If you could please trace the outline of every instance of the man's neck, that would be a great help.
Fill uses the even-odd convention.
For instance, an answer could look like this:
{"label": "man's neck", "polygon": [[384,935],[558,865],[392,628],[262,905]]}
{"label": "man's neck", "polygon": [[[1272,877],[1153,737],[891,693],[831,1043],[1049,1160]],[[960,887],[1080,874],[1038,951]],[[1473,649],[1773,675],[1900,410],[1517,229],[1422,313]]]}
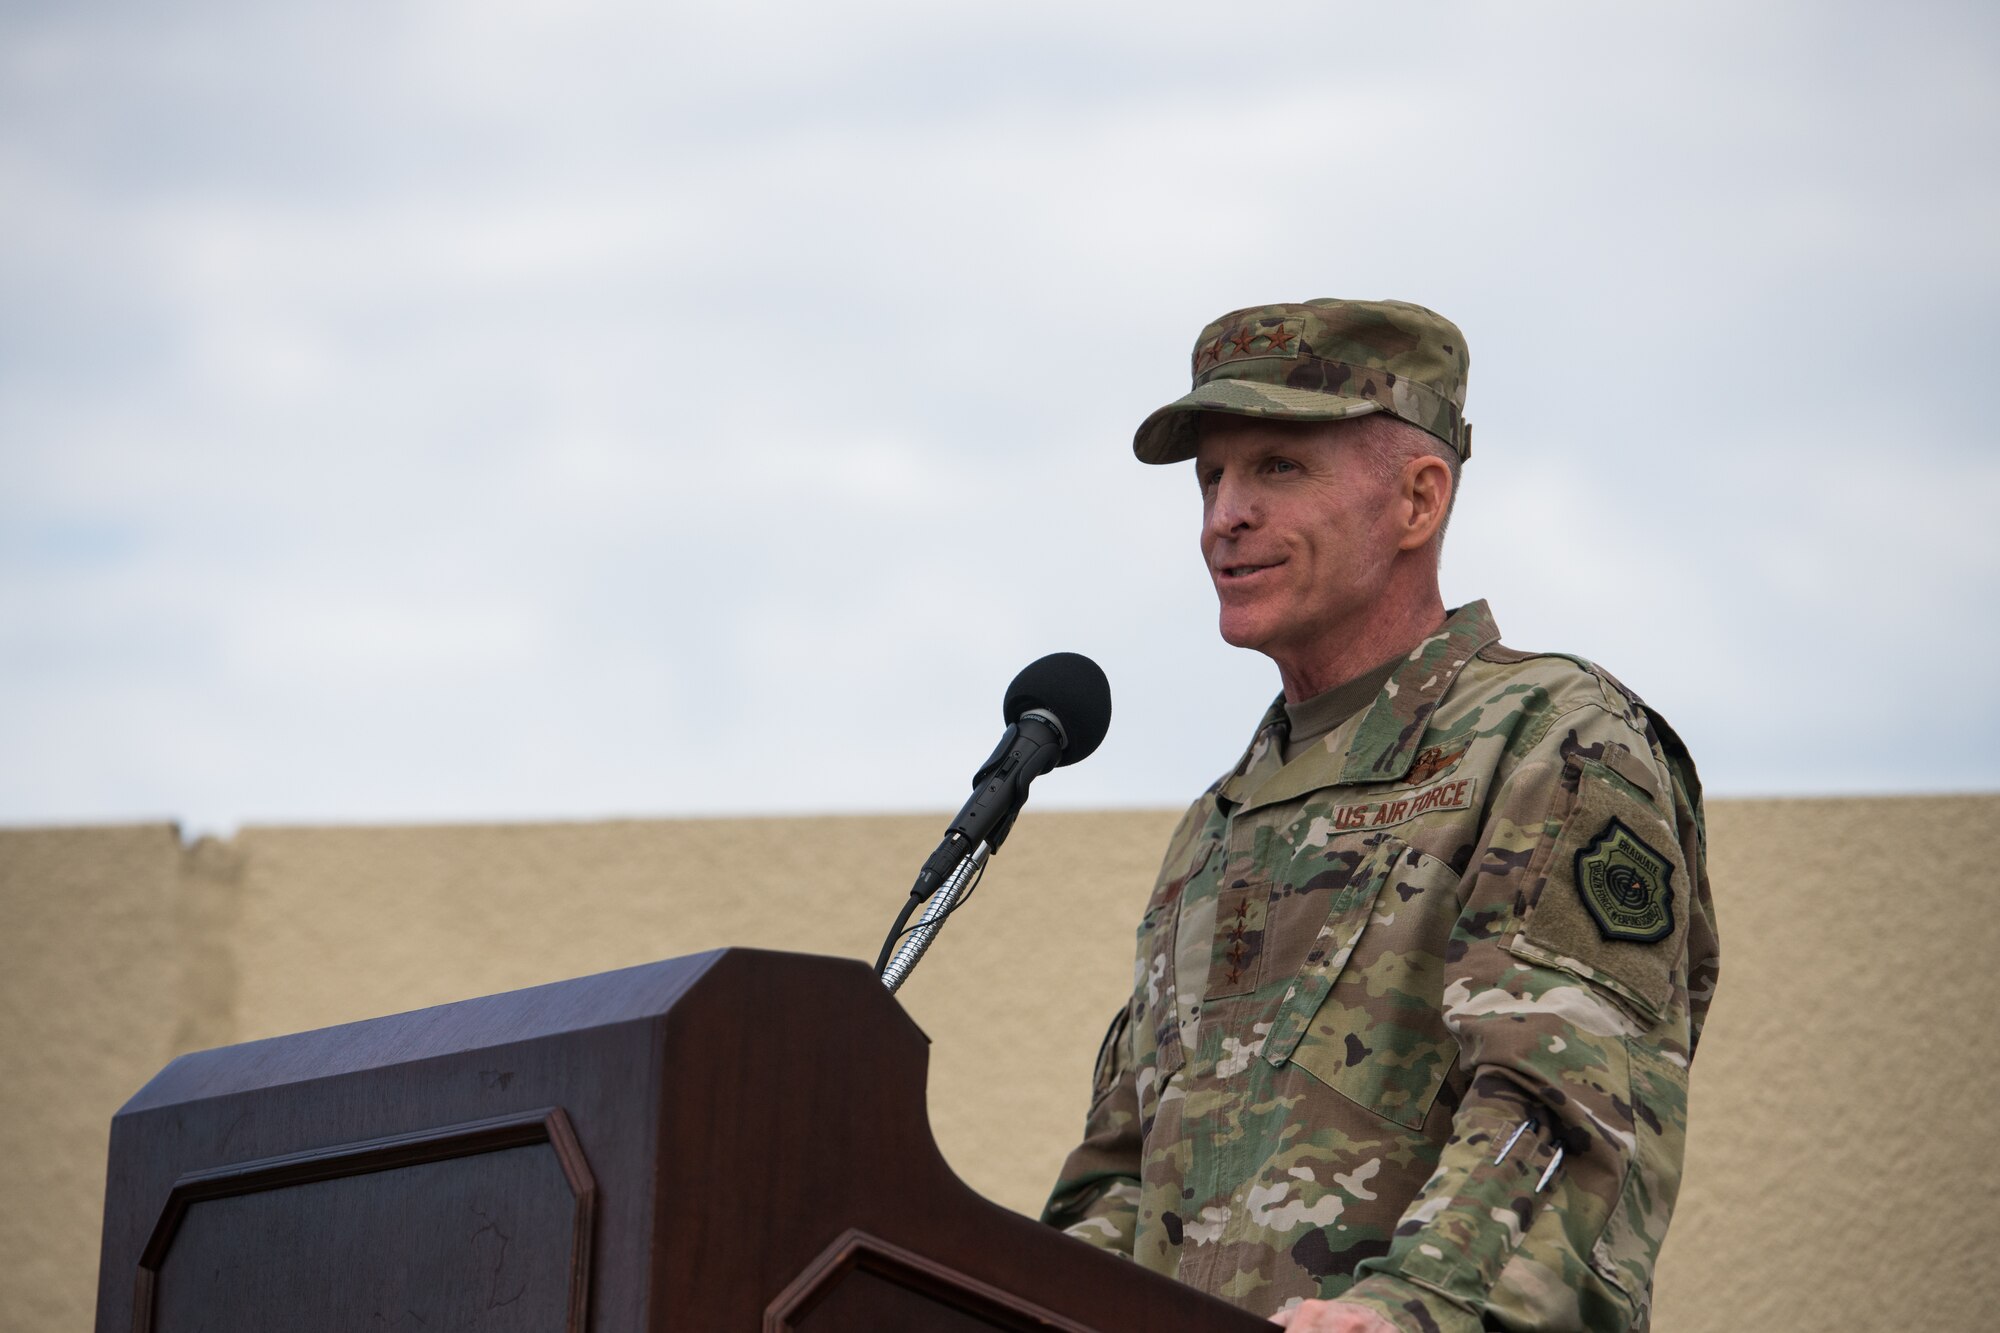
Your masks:
{"label": "man's neck", "polygon": [[1345,627],[1337,640],[1307,661],[1278,661],[1285,701],[1297,704],[1354,679],[1392,657],[1408,653],[1443,625],[1447,617],[1440,597],[1433,587],[1427,597],[1391,604],[1382,604],[1360,625]]}

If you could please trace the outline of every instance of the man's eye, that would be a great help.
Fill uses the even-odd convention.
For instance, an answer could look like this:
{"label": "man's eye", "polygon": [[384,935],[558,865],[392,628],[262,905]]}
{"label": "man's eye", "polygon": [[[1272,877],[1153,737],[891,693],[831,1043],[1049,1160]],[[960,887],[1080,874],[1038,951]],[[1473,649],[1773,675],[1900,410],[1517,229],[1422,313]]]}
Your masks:
{"label": "man's eye", "polygon": [[1280,459],[1272,459],[1268,465],[1268,470],[1275,473],[1293,472],[1297,470],[1297,466],[1288,460]]}

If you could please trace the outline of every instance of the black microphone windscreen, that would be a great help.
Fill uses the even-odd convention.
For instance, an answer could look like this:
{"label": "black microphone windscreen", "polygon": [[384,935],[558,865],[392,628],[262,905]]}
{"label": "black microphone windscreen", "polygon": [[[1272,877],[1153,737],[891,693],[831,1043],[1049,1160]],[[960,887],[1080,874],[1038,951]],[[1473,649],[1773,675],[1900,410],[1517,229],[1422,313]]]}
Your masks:
{"label": "black microphone windscreen", "polygon": [[1042,657],[1022,669],[1008,687],[1003,703],[1003,719],[1011,726],[1030,709],[1043,709],[1058,718],[1067,739],[1058,767],[1074,763],[1093,753],[1107,733],[1111,715],[1111,700],[1107,677],[1095,662],[1081,654],[1062,652]]}

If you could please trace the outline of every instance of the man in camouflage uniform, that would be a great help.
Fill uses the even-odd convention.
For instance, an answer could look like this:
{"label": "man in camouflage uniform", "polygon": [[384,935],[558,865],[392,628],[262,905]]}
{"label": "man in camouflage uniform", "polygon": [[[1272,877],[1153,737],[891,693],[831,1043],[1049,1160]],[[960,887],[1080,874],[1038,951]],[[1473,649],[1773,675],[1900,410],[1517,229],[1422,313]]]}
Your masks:
{"label": "man in camouflage uniform", "polygon": [[1446,612],[1437,587],[1437,552],[1471,431],[1462,414],[1468,357],[1460,331],[1430,310],[1396,302],[1319,301],[1237,310],[1205,328],[1193,354],[1194,390],[1141,424],[1134,451],[1150,464],[1195,459],[1203,500],[1202,549],[1220,600],[1223,637],[1273,657],[1284,687],[1240,761],[1182,819],[1139,927],[1134,994],[1106,1034],[1083,1143],[1071,1154],[1044,1216],[1055,1226],[1298,1330],[1645,1329],[1652,1274],[1680,1181],[1689,1065],[1716,981],[1718,954],[1695,766],[1669,726],[1612,677],[1583,660],[1506,648],[1483,601]]}

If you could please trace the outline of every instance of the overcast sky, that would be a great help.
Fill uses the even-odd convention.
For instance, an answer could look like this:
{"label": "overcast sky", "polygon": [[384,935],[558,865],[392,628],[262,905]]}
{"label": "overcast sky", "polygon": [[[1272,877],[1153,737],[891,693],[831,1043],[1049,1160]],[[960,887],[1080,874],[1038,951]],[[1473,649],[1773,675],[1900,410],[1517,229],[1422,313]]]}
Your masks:
{"label": "overcast sky", "polygon": [[1436,307],[1467,333],[1477,442],[1443,566],[1447,602],[1489,598],[1509,643],[1596,658],[1674,721],[1716,795],[2000,789],[1996,410],[1988,384],[2000,345],[2000,22],[1991,3],[1217,5],[559,2],[180,4],[6,5],[0,26],[0,824],[178,818],[184,826],[954,808],[998,730],[1002,687],[1026,660],[1060,648],[1093,654],[1110,673],[1117,713],[1099,755],[1038,784],[1038,807],[1177,806],[1232,762],[1277,684],[1269,662],[1221,645],[1199,556],[1191,474],[1132,461],[1131,428],[1183,389],[1200,325],[1234,306],[1320,296],[1397,297]]}

